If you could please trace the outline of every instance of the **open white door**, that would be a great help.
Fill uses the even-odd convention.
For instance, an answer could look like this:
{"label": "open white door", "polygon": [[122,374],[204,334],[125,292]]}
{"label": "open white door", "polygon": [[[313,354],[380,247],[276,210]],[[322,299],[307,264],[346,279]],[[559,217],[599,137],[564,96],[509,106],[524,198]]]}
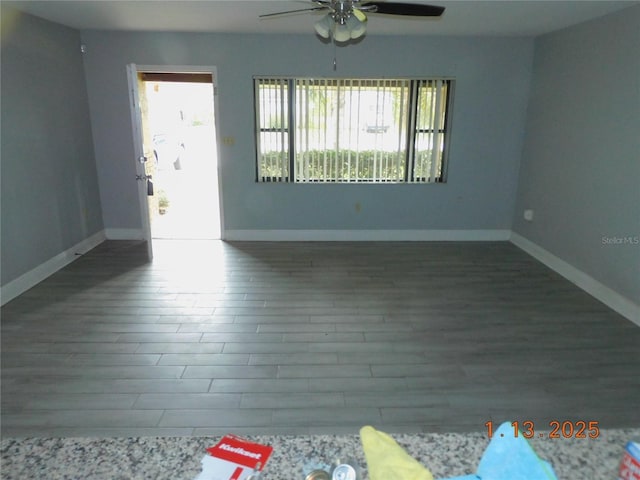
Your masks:
{"label": "open white door", "polygon": [[148,202],[147,198],[152,188],[153,188],[151,175],[147,171],[148,160],[152,159],[152,152],[145,152],[145,144],[140,96],[138,71],[135,64],[129,64],[127,67],[127,72],[129,87],[131,116],[132,120],[135,162],[136,168],[136,176],[131,180],[137,182],[138,186],[138,191],[139,205],[142,223],[143,237],[146,240],[149,260],[153,259],[152,237]]}

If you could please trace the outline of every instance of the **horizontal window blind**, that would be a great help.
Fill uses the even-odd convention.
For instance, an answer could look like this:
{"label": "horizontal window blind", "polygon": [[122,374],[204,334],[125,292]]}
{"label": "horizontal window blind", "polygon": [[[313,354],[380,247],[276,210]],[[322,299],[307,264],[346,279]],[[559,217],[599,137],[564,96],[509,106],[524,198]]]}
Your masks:
{"label": "horizontal window blind", "polygon": [[373,183],[427,183],[443,181],[451,80],[285,78],[255,77],[255,90],[257,155],[257,179],[261,182],[336,183],[366,182]]}

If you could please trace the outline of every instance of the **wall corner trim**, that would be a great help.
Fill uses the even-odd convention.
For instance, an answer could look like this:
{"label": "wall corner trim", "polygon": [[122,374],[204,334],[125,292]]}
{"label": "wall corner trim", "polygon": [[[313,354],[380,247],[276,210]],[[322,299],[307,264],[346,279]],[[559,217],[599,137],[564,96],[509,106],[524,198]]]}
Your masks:
{"label": "wall corner trim", "polygon": [[77,259],[81,255],[101,244],[106,239],[104,229],[100,231],[62,252],[8,283],[0,288],[1,306],[25,292],[51,275]]}
{"label": "wall corner trim", "polygon": [[589,294],[629,320],[640,326],[640,306],[606,286],[589,275],[580,270],[524,237],[512,231],[510,241],[515,245]]}

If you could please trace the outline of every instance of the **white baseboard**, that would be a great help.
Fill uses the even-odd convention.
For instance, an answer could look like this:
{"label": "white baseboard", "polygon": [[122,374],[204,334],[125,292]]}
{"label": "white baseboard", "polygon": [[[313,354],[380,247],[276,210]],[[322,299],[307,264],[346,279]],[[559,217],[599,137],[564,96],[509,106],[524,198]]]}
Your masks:
{"label": "white baseboard", "polygon": [[601,283],[589,275],[578,269],[536,244],[513,231],[511,237],[511,242],[568,280],[609,307],[633,322],[640,326],[640,306]]}
{"label": "white baseboard", "polygon": [[144,234],[142,229],[133,229],[111,228],[107,228],[103,231],[105,232],[106,239],[113,240],[144,240],[145,238]]}
{"label": "white baseboard", "polygon": [[1,304],[3,305],[31,288],[78,258],[78,254],[83,254],[94,248],[106,239],[104,229],[55,256],[15,279],[0,288],[0,292]]}
{"label": "white baseboard", "polygon": [[225,230],[223,238],[228,241],[509,241],[511,230]]}

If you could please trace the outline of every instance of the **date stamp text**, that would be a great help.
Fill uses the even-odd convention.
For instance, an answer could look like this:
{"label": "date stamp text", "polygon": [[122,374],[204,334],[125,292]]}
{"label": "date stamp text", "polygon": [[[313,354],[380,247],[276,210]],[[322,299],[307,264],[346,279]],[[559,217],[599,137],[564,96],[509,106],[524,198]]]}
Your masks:
{"label": "date stamp text", "polygon": [[[587,438],[594,439],[600,436],[599,421],[566,421],[552,420],[542,427],[543,431],[536,431],[536,427],[535,422],[527,420],[522,422],[517,421],[511,422],[513,437],[521,436],[527,439],[531,439],[535,437],[555,439],[564,438]],[[484,424],[487,429],[487,433],[489,440],[494,436],[494,422],[488,421]],[[499,435],[503,436],[506,434],[502,433]]]}

